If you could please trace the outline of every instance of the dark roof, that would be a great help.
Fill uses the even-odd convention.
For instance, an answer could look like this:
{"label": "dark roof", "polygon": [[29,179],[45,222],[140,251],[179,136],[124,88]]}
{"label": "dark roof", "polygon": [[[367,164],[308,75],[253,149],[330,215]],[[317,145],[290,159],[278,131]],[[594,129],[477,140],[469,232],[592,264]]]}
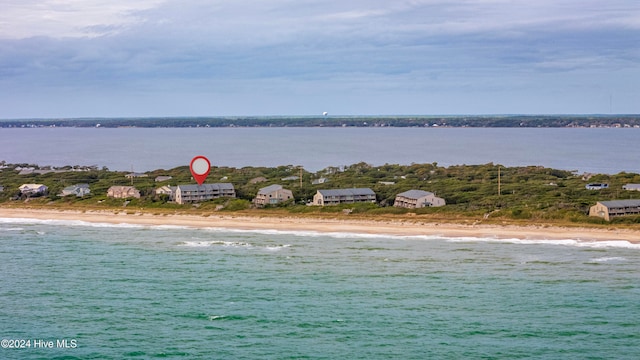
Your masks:
{"label": "dark roof", "polygon": [[259,194],[263,194],[265,195],[275,191],[283,189],[284,188],[280,185],[274,184],[260,189],[258,193]]}
{"label": "dark roof", "polygon": [[351,189],[339,189],[317,190],[324,196],[352,196],[371,195],[375,195],[374,191],[368,188],[353,188]]}
{"label": "dark roof", "polygon": [[213,183],[215,184],[210,184],[196,185],[192,184],[186,185],[179,185],[175,188],[179,188],[182,191],[199,191],[206,190],[204,191],[225,190],[234,190],[233,184],[229,183]]}
{"label": "dark roof", "polygon": [[412,199],[418,199],[425,196],[432,195],[434,194],[431,192],[420,190],[409,190],[404,192],[397,195],[397,196],[401,196],[406,197]]}
{"label": "dark roof", "polygon": [[640,199],[635,199],[631,200],[621,200],[603,201],[599,202],[608,208],[614,208],[635,207],[640,207]]}

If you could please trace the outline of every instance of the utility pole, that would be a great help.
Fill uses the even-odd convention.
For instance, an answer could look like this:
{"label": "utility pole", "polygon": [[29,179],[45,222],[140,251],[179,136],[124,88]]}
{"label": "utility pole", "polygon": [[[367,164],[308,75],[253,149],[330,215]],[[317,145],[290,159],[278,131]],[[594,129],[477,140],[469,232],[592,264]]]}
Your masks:
{"label": "utility pole", "polygon": [[498,166],[498,196],[501,196],[501,168],[502,167]]}
{"label": "utility pole", "polygon": [[303,170],[301,166],[299,169],[299,182],[300,188],[302,188],[303,182],[302,176],[303,174],[302,170]]}

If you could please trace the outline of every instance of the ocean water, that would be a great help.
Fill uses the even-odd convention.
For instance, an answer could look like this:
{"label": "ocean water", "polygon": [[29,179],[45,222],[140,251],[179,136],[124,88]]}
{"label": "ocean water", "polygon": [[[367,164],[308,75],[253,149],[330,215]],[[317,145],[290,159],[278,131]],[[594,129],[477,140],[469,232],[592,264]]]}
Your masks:
{"label": "ocean water", "polygon": [[227,167],[301,165],[308,171],[316,172],[329,166],[349,165],[363,161],[375,165],[391,164],[434,163],[444,166],[467,164],[472,165],[494,163],[506,166],[538,166],[583,172],[614,174],[624,171],[640,173],[640,149],[637,145],[640,134],[640,128],[580,128],[576,129],[560,128],[121,128],[117,129],[95,128],[60,128],[4,129],[0,130],[0,161],[58,166],[73,165],[95,165],[121,171],[146,171],[186,166],[195,155],[206,155],[214,165]]}
{"label": "ocean water", "polygon": [[[151,227],[0,218],[0,336],[4,339],[31,341],[27,348],[0,348],[1,359],[391,359],[640,359],[640,245],[617,241],[595,243],[573,239],[553,241],[480,238],[396,237],[333,233],[258,231],[237,231],[221,229],[195,229],[167,226]],[[43,348],[51,340],[54,348]]]}

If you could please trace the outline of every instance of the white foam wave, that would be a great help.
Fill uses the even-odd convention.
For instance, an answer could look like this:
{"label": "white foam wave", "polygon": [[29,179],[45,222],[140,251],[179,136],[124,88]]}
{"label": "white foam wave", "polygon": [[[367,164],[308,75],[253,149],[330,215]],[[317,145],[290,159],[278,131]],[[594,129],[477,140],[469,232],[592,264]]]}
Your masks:
{"label": "white foam wave", "polygon": [[632,243],[628,241],[621,240],[601,241],[574,239],[559,239],[555,240],[547,239],[521,239],[511,238],[507,239],[493,238],[452,238],[446,240],[452,242],[498,242],[515,244],[530,245],[541,244],[548,245],[571,246],[589,248],[623,248],[640,250],[640,244]]}
{"label": "white foam wave", "polygon": [[285,244],[281,245],[276,245],[266,246],[265,249],[269,251],[279,251],[285,248],[287,248],[291,246],[291,244]]}
{"label": "white foam wave", "polygon": [[209,247],[214,246],[233,247],[237,247],[250,248],[254,246],[250,243],[244,242],[220,241],[185,241],[181,243],[180,242],[179,246],[194,247]]}
{"label": "white foam wave", "polygon": [[617,262],[626,261],[627,259],[623,257],[603,257],[599,258],[595,258],[590,260],[590,262],[602,263],[607,262]]}
{"label": "white foam wave", "polygon": [[[99,228],[111,227],[118,228],[144,228],[149,226],[125,223],[112,223],[90,222],[78,220],[51,220],[43,219],[21,218],[0,218],[0,224],[25,224],[46,225],[69,226],[100,227]],[[166,225],[161,225],[153,227],[163,227]]]}
{"label": "white foam wave", "polygon": [[455,242],[497,242],[528,245],[538,244],[571,246],[593,248],[623,248],[640,250],[640,244],[622,240],[600,241],[594,241],[578,239],[564,239],[560,240],[542,239],[528,239],[485,237],[455,237],[440,235],[395,235],[360,233],[342,232],[299,231],[293,230],[258,229],[237,229],[217,227],[210,227],[201,229],[187,226],[167,225],[145,225],[122,223],[97,223],[78,220],[46,220],[26,218],[0,218],[0,224],[39,224],[65,226],[77,226],[105,228],[163,229],[168,230],[202,230],[211,232],[266,235],[282,236],[287,235],[299,237],[327,237],[339,239],[383,239],[406,240],[431,240]]}
{"label": "white foam wave", "polygon": [[5,231],[9,232],[10,231],[24,231],[24,228],[18,227],[12,227],[10,228],[0,228],[0,231]]}

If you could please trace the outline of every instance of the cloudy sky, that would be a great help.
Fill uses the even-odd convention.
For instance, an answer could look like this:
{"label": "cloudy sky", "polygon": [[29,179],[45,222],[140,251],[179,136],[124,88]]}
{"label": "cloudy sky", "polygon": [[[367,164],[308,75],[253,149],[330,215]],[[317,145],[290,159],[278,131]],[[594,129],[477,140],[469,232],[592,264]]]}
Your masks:
{"label": "cloudy sky", "polygon": [[300,115],[317,115],[327,110],[331,115],[482,114],[533,114],[640,113],[640,1],[632,0],[247,0],[0,0],[0,118],[146,116]]}

